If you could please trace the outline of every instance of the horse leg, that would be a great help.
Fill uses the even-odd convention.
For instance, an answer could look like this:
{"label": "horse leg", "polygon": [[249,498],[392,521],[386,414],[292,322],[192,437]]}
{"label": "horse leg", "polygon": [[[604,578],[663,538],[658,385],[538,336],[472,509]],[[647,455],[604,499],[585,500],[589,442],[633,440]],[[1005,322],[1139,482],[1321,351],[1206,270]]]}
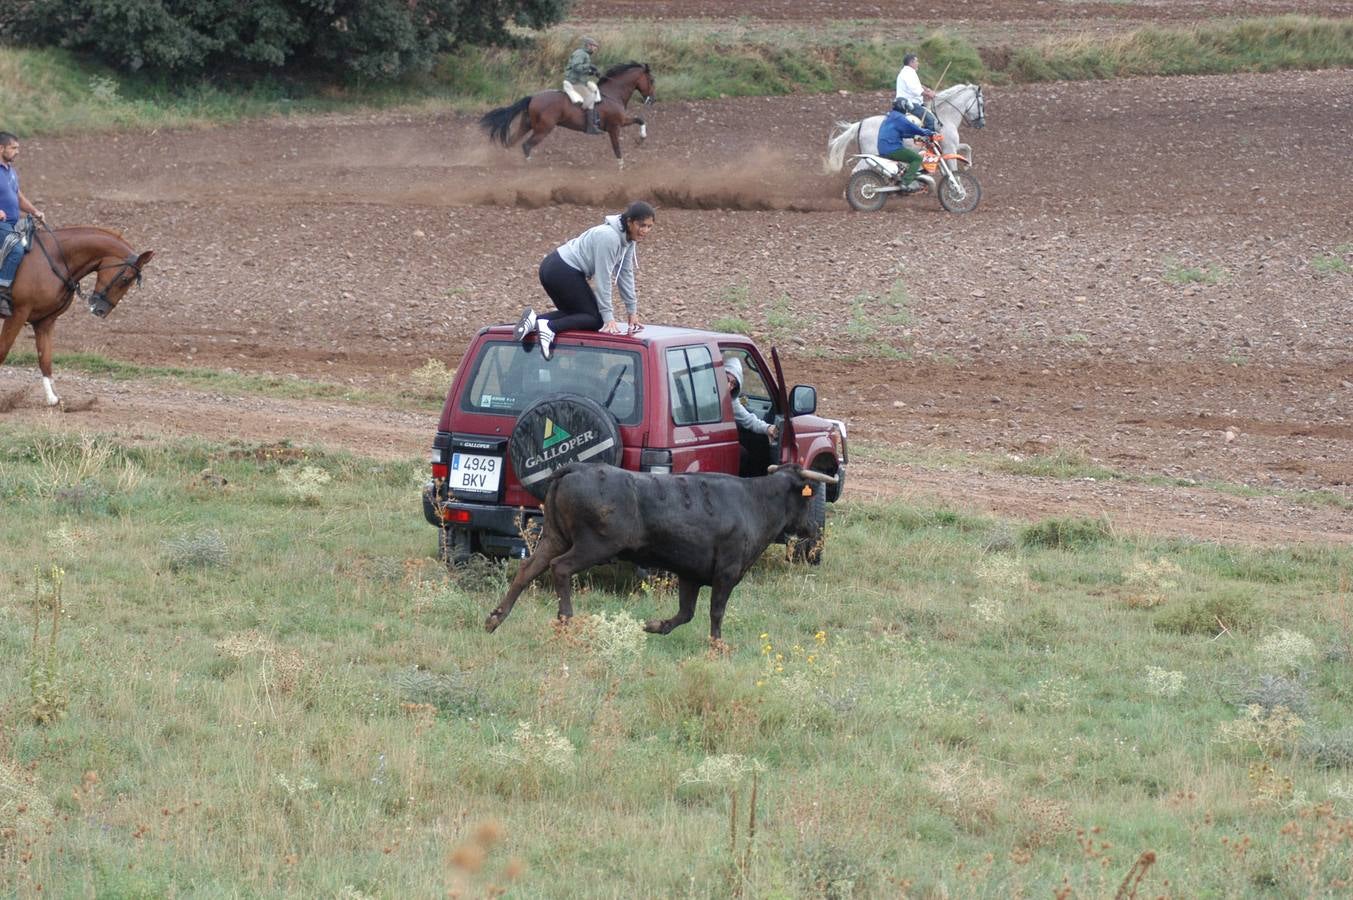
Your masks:
{"label": "horse leg", "polygon": [[554,124],[548,124],[542,123],[535,126],[532,131],[531,137],[522,144],[523,153],[528,160],[531,156],[531,152],[534,147],[543,141],[546,136],[555,128]]}
{"label": "horse leg", "polygon": [[38,354],[39,366],[42,376],[42,382],[47,404],[51,406],[57,406],[61,400],[53,390],[52,369],[53,335],[56,316],[50,315],[34,326],[35,341]]}
{"label": "horse leg", "polygon": [[518,121],[516,132],[505,144],[509,148],[518,144],[533,128],[532,121],[529,115],[523,115]]}
{"label": "horse leg", "polygon": [[22,329],[26,319],[21,319],[16,310],[14,315],[4,319],[0,319],[0,363],[3,363]]}
{"label": "horse leg", "polygon": [[645,141],[647,136],[645,119],[641,116],[625,117],[620,123],[620,127],[625,127],[636,124],[640,126],[638,140],[641,145]]}
{"label": "horse leg", "polygon": [[624,166],[623,156],[620,144],[619,130],[620,124],[612,122],[607,129],[614,154],[618,162],[619,168],[623,170]]}

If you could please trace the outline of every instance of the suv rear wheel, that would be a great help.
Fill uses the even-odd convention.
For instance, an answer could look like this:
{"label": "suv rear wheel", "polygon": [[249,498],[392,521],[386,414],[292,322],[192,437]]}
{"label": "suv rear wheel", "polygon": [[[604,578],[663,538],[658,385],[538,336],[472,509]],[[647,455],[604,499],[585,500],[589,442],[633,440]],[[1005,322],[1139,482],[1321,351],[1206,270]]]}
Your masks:
{"label": "suv rear wheel", "polygon": [[457,568],[465,566],[470,560],[473,554],[472,543],[472,536],[468,530],[444,526],[439,528],[438,549],[438,557],[450,568]]}

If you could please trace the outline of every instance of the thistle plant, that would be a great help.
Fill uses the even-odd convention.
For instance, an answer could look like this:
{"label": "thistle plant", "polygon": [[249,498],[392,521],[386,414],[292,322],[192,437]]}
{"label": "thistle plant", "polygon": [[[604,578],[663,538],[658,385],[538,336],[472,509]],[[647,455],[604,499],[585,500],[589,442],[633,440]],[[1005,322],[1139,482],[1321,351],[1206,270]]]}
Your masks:
{"label": "thistle plant", "polygon": [[[30,713],[37,724],[43,725],[57,722],[65,716],[69,701],[69,688],[62,677],[61,662],[57,647],[61,616],[63,612],[62,595],[64,572],[60,567],[53,565],[46,571],[35,569],[34,614],[31,645],[32,657],[29,671]],[[43,623],[47,623],[47,634],[43,634]]]}
{"label": "thistle plant", "polygon": [[586,625],[587,629],[586,642],[591,655],[613,676],[624,674],[637,664],[644,648],[647,636],[638,620],[623,610],[611,615],[601,613],[587,617]]}
{"label": "thistle plant", "polygon": [[[755,758],[738,754],[721,754],[707,757],[695,768],[682,771],[677,786],[713,786],[726,789],[729,796],[730,856],[741,877],[745,879],[750,866],[752,850],[756,833],[759,778],[766,770],[765,765]],[[750,790],[748,802],[747,835],[742,855],[738,854],[739,815],[738,811],[741,786],[750,781]]]}
{"label": "thistle plant", "polygon": [[1311,639],[1300,633],[1285,628],[1262,639],[1256,647],[1256,654],[1265,665],[1272,670],[1287,673],[1295,673],[1305,670],[1316,656],[1316,646]]}
{"label": "thistle plant", "polygon": [[1154,666],[1148,666],[1145,675],[1148,691],[1154,695],[1167,698],[1177,696],[1184,687],[1186,679],[1183,673],[1179,671],[1173,671]]}
{"label": "thistle plant", "polygon": [[284,493],[296,501],[309,505],[317,504],[323,495],[325,487],[331,482],[331,477],[327,472],[317,466],[304,466],[299,468],[283,468],[278,471],[278,477],[283,486]]}
{"label": "thistle plant", "polygon": [[576,765],[576,750],[570,741],[553,726],[538,727],[527,721],[519,721],[510,743],[496,748],[492,752],[493,758],[503,765],[516,765],[537,775],[572,772]]}
{"label": "thistle plant", "polygon": [[1128,589],[1127,603],[1130,608],[1152,608],[1166,602],[1168,595],[1178,589],[1178,578],[1183,573],[1178,565],[1166,558],[1159,558],[1154,561],[1138,559],[1124,574],[1123,579]]}
{"label": "thistle plant", "polygon": [[450,388],[455,375],[455,370],[449,368],[440,361],[429,358],[424,364],[410,373],[409,383],[414,392],[421,397],[438,401],[444,399]]}
{"label": "thistle plant", "polygon": [[1239,719],[1222,723],[1218,729],[1216,740],[1221,743],[1242,747],[1255,747],[1268,757],[1276,757],[1288,752],[1294,747],[1305,722],[1284,706],[1269,710],[1257,704],[1249,704]]}

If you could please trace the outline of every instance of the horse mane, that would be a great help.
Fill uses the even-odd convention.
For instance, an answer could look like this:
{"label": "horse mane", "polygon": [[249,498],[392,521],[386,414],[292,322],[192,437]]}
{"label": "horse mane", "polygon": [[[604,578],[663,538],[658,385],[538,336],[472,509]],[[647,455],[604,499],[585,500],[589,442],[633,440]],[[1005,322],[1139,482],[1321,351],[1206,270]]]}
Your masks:
{"label": "horse mane", "polygon": [[128,243],[120,230],[100,226],[88,225],[75,225],[73,226],[64,226],[61,230],[68,228],[72,230],[78,229],[96,231],[102,232],[126,243]]}
{"label": "horse mane", "polygon": [[606,80],[615,78],[634,68],[641,67],[647,70],[648,64],[636,61],[630,61],[625,63],[621,63],[613,66],[604,73],[601,80]]}
{"label": "horse mane", "polygon": [[945,99],[956,94],[962,90],[973,87],[973,85],[965,83],[955,84],[936,93],[936,100]]}

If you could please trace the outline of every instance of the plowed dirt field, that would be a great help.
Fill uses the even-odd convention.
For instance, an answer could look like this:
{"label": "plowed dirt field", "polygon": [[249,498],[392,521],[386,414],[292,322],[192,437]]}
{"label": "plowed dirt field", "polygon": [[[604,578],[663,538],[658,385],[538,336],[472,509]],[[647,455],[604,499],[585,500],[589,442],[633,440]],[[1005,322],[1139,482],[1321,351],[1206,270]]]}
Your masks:
{"label": "plowed dirt field", "polygon": [[[535,269],[545,252],[635,196],[655,201],[659,224],[641,252],[640,301],[644,320],[704,327],[735,319],[784,352],[792,381],[818,384],[824,412],[852,423],[851,496],[906,496],[1018,517],[1103,514],[1122,529],[1261,543],[1353,542],[1353,161],[1353,71],[988,87],[988,128],[965,131],[985,193],[977,212],[950,216],[929,195],[893,200],[878,214],[851,213],[842,196],[846,175],[822,170],[831,125],[884,110],[888,92],[661,103],[662,72],[645,146],[626,133],[626,169],[619,171],[604,139],[556,132],[530,160],[489,145],[471,116],[382,114],[265,121],[201,131],[27,140],[18,164],[26,191],[56,224],[96,223],[121,228],[136,247],[158,251],[144,283],[104,322],[76,308],[58,324],[57,353],[83,350],[141,363],[291,374],[391,392],[429,357],[453,365],[479,325],[513,319],[524,303],[543,304]],[[0,426],[114,429],[129,435],[195,434],[218,439],[311,441],[384,456],[424,454],[435,430],[435,416],[332,402],[283,401],[95,379],[57,370],[68,412],[45,409],[32,368],[0,368]],[[1037,478],[1008,471],[1017,460],[1064,450],[1129,476],[1105,480]],[[869,16],[864,3],[815,3],[815,16]],[[582,3],[583,15],[624,15],[623,3]],[[1037,4],[989,2],[1015,20]],[[682,15],[710,15],[695,1],[666,4]],[[1105,4],[1053,4],[1066,13]]]}

